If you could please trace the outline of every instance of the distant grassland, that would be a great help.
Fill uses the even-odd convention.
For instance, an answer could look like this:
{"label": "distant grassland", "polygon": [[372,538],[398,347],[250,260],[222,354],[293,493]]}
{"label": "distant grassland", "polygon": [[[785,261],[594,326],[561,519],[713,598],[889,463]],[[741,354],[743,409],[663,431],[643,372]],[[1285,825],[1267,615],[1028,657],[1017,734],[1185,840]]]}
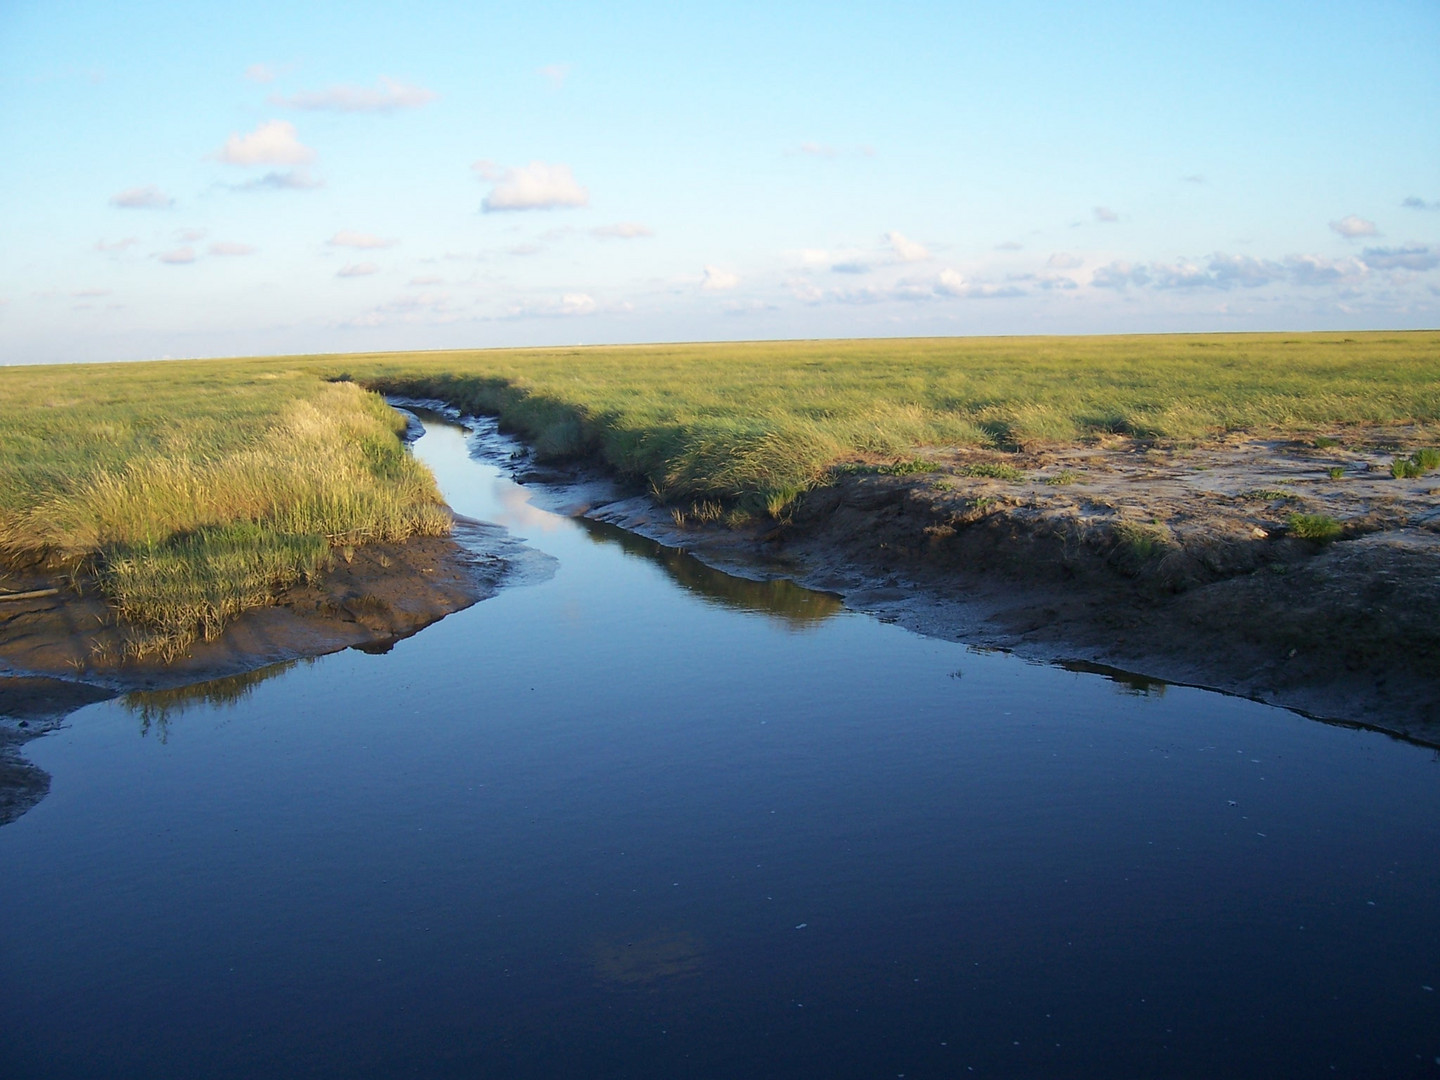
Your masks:
{"label": "distant grassland", "polygon": [[800,492],[821,480],[831,462],[858,453],[904,456],[926,446],[995,446],[1071,443],[1103,433],[1195,444],[1235,430],[1285,434],[1317,432],[1349,424],[1428,424],[1440,420],[1440,332],[1401,333],[1196,335],[822,341],[604,347],[349,356],[319,361],[319,369],[386,389],[445,399],[477,412],[497,414],[507,426],[528,436],[542,458],[596,453],[622,472],[643,477],[666,500],[714,499],[776,514]]}
{"label": "distant grassland", "polygon": [[213,636],[235,613],[269,602],[278,588],[320,572],[333,546],[445,532],[449,522],[431,475],[405,452],[396,435],[404,422],[377,397],[352,384],[323,382],[312,373],[255,362],[215,361],[0,369],[0,549],[11,562],[97,567],[104,592],[136,629],[133,652],[174,655],[198,635]]}
{"label": "distant grassland", "polygon": [[447,400],[473,412],[493,414],[529,439],[543,459],[593,455],[648,483],[663,500],[713,500],[749,513],[779,513],[839,460],[859,454],[911,456],[927,447],[1039,445],[1117,434],[1194,444],[1232,431],[1313,435],[1347,426],[1440,423],[1440,332],[1381,333],[815,341],[432,352],[0,369],[0,554],[97,565],[104,589],[126,618],[146,628],[135,649],[172,653],[289,582],[321,571],[332,546],[443,532],[448,523],[431,478],[400,446],[396,416],[358,386]]}

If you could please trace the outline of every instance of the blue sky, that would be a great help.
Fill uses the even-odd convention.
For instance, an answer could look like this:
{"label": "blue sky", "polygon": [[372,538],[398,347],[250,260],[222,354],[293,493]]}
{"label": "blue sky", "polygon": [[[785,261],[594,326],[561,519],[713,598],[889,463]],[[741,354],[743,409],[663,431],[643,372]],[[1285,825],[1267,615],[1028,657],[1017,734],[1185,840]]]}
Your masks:
{"label": "blue sky", "polygon": [[592,342],[839,336],[1436,327],[1440,320],[1440,11],[1437,3],[981,4],[182,4],[0,3],[0,203],[5,207],[0,286],[0,363]]}

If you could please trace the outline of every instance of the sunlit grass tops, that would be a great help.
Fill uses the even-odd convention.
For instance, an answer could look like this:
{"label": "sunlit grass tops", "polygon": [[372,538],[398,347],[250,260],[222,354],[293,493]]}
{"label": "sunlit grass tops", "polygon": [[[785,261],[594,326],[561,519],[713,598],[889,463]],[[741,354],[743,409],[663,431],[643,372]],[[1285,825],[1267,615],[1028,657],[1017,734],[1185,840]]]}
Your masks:
{"label": "sunlit grass tops", "polygon": [[832,461],[858,453],[901,456],[925,446],[998,446],[1062,444],[1108,432],[1192,444],[1234,431],[1281,434],[1315,432],[1349,424],[1433,423],[1440,419],[1440,332],[1405,333],[1188,335],[773,342],[481,351],[339,357],[320,361],[321,369],[378,385],[438,396],[477,411],[494,413],[530,438],[542,455],[598,453],[620,470],[645,477],[665,499],[716,498],[774,510],[823,477]]}
{"label": "sunlit grass tops", "polygon": [[332,545],[444,532],[449,522],[431,476],[405,452],[396,435],[400,420],[379,398],[352,384],[324,382],[311,373],[258,362],[208,362],[0,369],[0,548],[14,558],[75,565],[94,559],[104,589],[126,618],[151,632],[137,637],[136,651],[175,652],[199,634],[211,635],[240,610],[267,602],[277,588],[317,572]]}

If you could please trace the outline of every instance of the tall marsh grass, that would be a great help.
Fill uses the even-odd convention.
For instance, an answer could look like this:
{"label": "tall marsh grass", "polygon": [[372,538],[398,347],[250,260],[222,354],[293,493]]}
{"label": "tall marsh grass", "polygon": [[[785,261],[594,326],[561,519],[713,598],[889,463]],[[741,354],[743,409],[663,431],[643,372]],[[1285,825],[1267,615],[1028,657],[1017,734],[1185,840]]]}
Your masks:
{"label": "tall marsh grass", "polygon": [[834,461],[859,455],[905,458],[926,447],[1032,447],[1116,435],[1193,445],[1241,430],[1259,435],[1309,435],[1343,426],[1440,423],[1440,334],[1433,332],[1287,335],[1270,334],[761,342],[361,355],[314,359],[322,372],[348,374],[370,386],[443,399],[474,412],[500,416],[502,425],[526,436],[543,458],[597,453],[617,469],[645,479],[666,500],[717,499],[759,510],[785,505],[794,495],[824,480]]}
{"label": "tall marsh grass", "polygon": [[198,636],[212,638],[236,613],[270,602],[277,590],[320,573],[331,546],[447,532],[450,522],[430,473],[407,453],[396,435],[404,423],[376,396],[351,383],[325,383],[311,372],[266,370],[263,365],[215,362],[0,370],[0,429],[6,436],[0,458],[0,554],[11,560],[96,565],[101,587],[122,616],[138,628],[132,651],[174,656]]}

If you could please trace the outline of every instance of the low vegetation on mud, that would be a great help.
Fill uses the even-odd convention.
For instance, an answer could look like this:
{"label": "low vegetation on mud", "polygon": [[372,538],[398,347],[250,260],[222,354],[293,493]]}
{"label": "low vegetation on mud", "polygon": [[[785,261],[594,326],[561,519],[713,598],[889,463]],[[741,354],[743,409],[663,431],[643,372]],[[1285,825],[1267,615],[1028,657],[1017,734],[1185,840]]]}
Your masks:
{"label": "low vegetation on mud", "polygon": [[884,459],[894,468],[917,469],[935,448],[979,447],[1010,451],[1120,436],[1167,446],[1200,445],[1241,431],[1258,436],[1330,435],[1348,426],[1433,425],[1440,421],[1440,383],[1433,360],[1440,351],[1440,333],[1278,334],[762,342],[515,350],[350,356],[320,363],[328,374],[349,376],[375,388],[447,401],[472,412],[499,416],[504,426],[527,437],[542,460],[596,455],[621,472],[644,479],[663,502],[718,501],[744,514],[777,516],[803,491],[823,484],[837,461]]}
{"label": "low vegetation on mud", "polygon": [[198,637],[212,637],[239,611],[269,603],[278,590],[322,572],[333,548],[447,532],[450,522],[431,475],[407,454],[398,437],[404,422],[373,392],[272,363],[211,362],[0,369],[0,569],[39,568],[66,573],[75,583],[94,582],[134,630],[126,647],[135,655],[176,656]]}

